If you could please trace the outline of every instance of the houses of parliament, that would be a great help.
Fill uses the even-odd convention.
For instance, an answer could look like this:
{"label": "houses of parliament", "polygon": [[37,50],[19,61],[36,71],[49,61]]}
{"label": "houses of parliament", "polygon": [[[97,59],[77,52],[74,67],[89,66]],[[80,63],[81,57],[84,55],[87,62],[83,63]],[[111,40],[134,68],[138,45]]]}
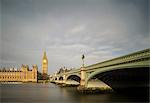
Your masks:
{"label": "houses of parliament", "polygon": [[[37,65],[33,65],[31,70],[30,70],[28,65],[22,65],[20,69],[21,70],[10,70],[10,69],[8,70],[4,69],[6,70],[0,69],[0,82],[37,82],[38,80],[37,75],[38,77],[38,67]],[[47,76],[48,70],[48,61],[45,50],[44,53],[42,61],[42,74],[45,79],[46,74]]]}

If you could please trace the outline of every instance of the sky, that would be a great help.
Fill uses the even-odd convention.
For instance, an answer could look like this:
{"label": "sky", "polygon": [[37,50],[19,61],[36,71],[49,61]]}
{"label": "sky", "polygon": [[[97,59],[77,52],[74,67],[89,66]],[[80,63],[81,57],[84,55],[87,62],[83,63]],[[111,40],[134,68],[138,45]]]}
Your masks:
{"label": "sky", "polygon": [[73,68],[80,68],[82,63],[81,58],[82,54],[86,55],[85,56],[85,65],[89,65],[120,56],[137,51],[145,49],[150,47],[149,43],[150,39],[149,26],[149,4],[148,0],[0,0],[0,63],[0,67],[19,67],[23,64],[28,64],[31,68],[33,64],[37,64],[40,72],[41,70],[41,64],[44,51],[45,50],[47,54],[49,64],[48,71],[50,74],[53,73],[62,67]]}

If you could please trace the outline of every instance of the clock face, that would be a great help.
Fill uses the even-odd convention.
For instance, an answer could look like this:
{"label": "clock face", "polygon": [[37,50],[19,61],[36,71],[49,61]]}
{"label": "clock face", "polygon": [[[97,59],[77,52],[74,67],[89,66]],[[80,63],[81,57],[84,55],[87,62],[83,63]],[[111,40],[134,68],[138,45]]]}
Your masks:
{"label": "clock face", "polygon": [[48,61],[44,60],[43,59],[43,63],[46,63]]}

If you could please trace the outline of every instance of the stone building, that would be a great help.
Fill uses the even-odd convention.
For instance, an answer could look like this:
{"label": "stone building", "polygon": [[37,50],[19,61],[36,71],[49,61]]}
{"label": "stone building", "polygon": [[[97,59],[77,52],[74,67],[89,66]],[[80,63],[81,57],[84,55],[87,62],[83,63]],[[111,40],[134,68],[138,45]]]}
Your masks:
{"label": "stone building", "polygon": [[0,82],[37,82],[37,73],[38,69],[37,65],[33,65],[32,68],[32,70],[29,70],[29,66],[27,65],[22,65],[20,70],[0,70]]}
{"label": "stone building", "polygon": [[57,73],[55,74],[59,74],[71,71],[73,69],[68,69],[65,67],[61,67]]}

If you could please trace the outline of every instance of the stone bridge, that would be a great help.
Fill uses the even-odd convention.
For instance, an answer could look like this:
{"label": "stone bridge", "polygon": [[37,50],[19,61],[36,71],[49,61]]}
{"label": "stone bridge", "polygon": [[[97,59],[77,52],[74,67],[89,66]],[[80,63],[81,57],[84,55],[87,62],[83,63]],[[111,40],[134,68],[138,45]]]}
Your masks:
{"label": "stone bridge", "polygon": [[69,71],[70,72],[63,73],[56,75],[53,76],[51,80],[52,81],[57,83],[66,84],[70,81],[72,80],[78,82],[76,83],[83,87],[87,87],[89,81],[93,79],[97,79],[102,81],[108,85],[115,90],[119,90],[121,88],[130,88],[134,87],[148,86],[149,84],[149,77],[150,59],[150,49],[146,49],[141,51],[136,52],[126,55],[109,60],[95,64],[84,67],[82,67],[78,69]]}

